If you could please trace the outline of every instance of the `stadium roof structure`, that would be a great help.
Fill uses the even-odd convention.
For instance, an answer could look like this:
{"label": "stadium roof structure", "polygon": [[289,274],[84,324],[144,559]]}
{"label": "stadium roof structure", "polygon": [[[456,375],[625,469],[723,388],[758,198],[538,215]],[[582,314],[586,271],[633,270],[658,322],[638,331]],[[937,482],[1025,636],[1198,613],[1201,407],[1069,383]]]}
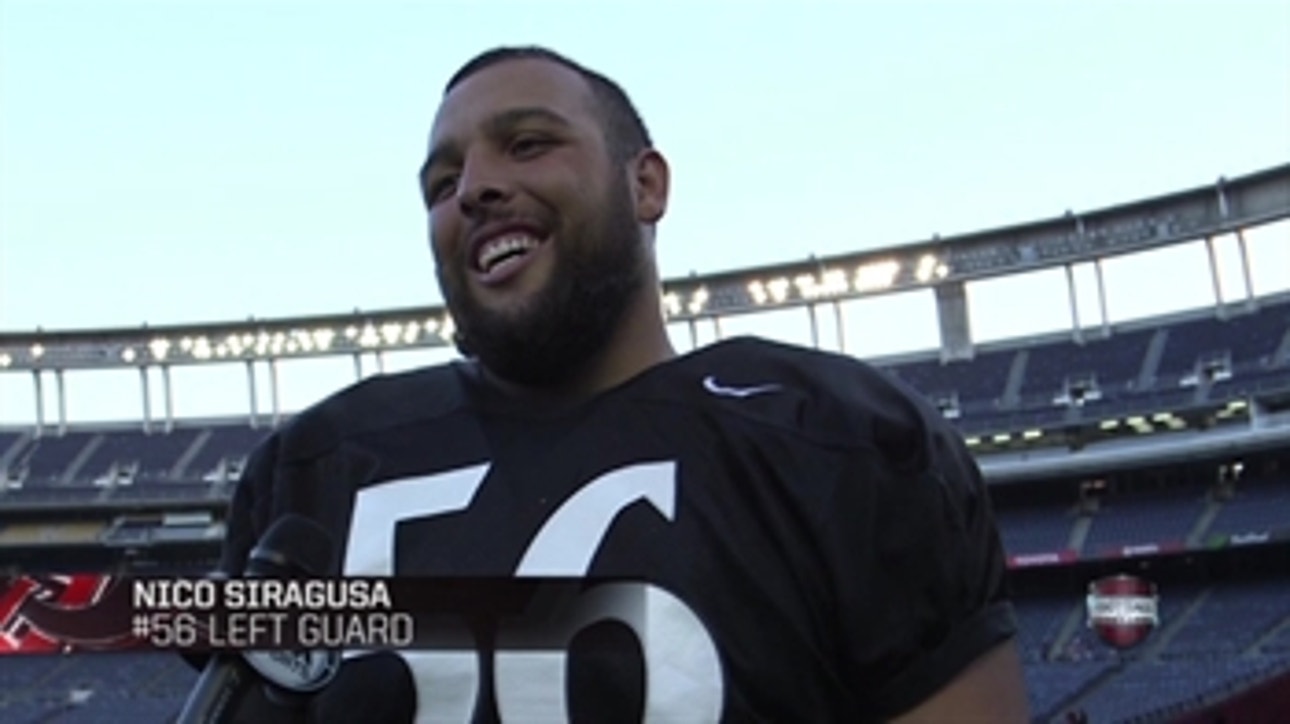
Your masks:
{"label": "stadium roof structure", "polygon": [[[842,301],[929,287],[935,294],[942,361],[971,359],[976,350],[968,322],[966,282],[1058,267],[1066,268],[1072,334],[1079,340],[1085,327],[1079,318],[1074,279],[1074,265],[1093,262],[1103,332],[1109,325],[1102,265],[1105,259],[1169,245],[1205,239],[1216,305],[1222,305],[1214,238],[1234,234],[1239,249],[1246,299],[1254,300],[1245,230],[1290,218],[1290,163],[1209,185],[1084,213],[1069,212],[1047,220],[874,250],[668,280],[663,283],[666,321],[688,325],[691,340],[697,347],[699,322],[711,321],[719,338],[721,317],[786,308],[807,309],[812,342],[819,347],[820,309],[832,309],[840,348],[845,351]],[[0,333],[0,373],[31,373],[36,392],[37,434],[44,428],[44,378],[52,373],[56,387],[60,430],[66,428],[64,373],[80,370],[135,368],[139,369],[145,430],[151,425],[149,369],[161,370],[167,429],[173,425],[170,367],[240,362],[246,365],[252,422],[257,418],[256,363],[268,364],[273,417],[278,422],[278,361],[304,358],[350,355],[361,378],[363,356],[372,353],[383,370],[382,352],[451,346],[454,326],[444,306],[429,306],[368,312],[131,328]]]}

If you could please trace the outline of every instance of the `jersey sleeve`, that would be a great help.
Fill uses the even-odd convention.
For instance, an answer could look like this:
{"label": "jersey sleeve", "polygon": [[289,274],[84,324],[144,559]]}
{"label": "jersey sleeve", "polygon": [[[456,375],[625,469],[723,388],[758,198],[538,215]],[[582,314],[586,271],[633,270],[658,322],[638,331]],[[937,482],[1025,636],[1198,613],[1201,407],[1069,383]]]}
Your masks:
{"label": "jersey sleeve", "polygon": [[854,403],[864,407],[861,440],[840,474],[824,530],[836,588],[843,673],[865,718],[887,719],[912,709],[944,687],[976,659],[1015,634],[1016,624],[1005,586],[1005,559],[983,478],[957,432],[912,393],[886,382],[862,387]]}
{"label": "jersey sleeve", "polygon": [[272,433],[252,451],[235,486],[225,521],[225,535],[218,570],[222,575],[235,576],[242,573],[250,551],[266,528],[269,505],[272,499],[280,436]]}

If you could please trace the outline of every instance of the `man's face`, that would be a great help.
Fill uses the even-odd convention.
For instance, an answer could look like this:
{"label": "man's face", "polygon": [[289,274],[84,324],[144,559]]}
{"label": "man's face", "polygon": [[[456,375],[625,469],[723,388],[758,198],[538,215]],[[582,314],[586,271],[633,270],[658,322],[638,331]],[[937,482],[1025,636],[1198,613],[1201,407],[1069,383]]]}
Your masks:
{"label": "man's face", "polygon": [[431,134],[431,155],[422,171],[422,189],[430,216],[430,235],[442,293],[462,336],[461,347],[502,378],[528,385],[554,385],[574,377],[602,347],[645,281],[644,248],[625,166],[612,162],[589,86],[579,74],[555,63],[537,59],[503,61],[463,80],[443,100]]}

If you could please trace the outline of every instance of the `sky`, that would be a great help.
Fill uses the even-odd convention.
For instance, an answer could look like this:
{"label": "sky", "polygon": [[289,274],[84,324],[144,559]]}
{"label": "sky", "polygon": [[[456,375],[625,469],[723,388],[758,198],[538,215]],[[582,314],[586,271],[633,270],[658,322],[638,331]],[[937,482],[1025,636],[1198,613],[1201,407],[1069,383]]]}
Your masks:
{"label": "sky", "polygon": [[[634,99],[672,168],[672,198],[658,234],[660,267],[666,278],[896,245],[1086,211],[1205,184],[1290,162],[1290,2],[1259,1],[905,2],[622,1],[396,2],[381,0],[0,0],[0,331],[121,327],[382,309],[439,303],[416,176],[445,79],[471,56],[496,45],[537,43],[551,47],[617,79]],[[1115,322],[1214,302],[1203,246],[1191,245],[1107,263],[1110,319]],[[1071,324],[1061,270],[969,286],[973,332],[982,341],[1030,334]],[[867,357],[935,346],[937,335],[931,294],[923,292],[875,299],[847,314],[848,351]],[[141,415],[137,371],[68,374],[68,413],[75,420],[131,419]],[[181,416],[239,413],[247,408],[245,369],[228,365],[175,371],[176,411]],[[298,410],[354,379],[353,361],[343,358],[283,364],[280,404]],[[1250,233],[1256,294],[1290,289],[1290,231],[1284,226]],[[0,374],[0,424],[30,422],[35,410],[30,374]],[[724,333],[765,332],[800,342],[809,334],[802,311],[731,320]],[[1234,242],[1218,244],[1224,295],[1242,295]],[[1098,318],[1092,272],[1076,271],[1081,320]],[[391,356],[387,369],[423,364],[442,355]]]}

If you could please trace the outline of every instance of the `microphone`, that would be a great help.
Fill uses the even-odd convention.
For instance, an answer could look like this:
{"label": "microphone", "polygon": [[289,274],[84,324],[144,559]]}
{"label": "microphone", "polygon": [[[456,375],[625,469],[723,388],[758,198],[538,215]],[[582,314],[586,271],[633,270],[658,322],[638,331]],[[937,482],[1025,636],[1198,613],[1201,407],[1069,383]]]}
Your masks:
{"label": "microphone", "polygon": [[[177,720],[177,724],[216,724],[239,721],[287,721],[305,718],[308,696],[326,686],[335,675],[340,665],[340,653],[336,651],[252,651],[238,654],[219,653],[212,657],[198,680]],[[244,575],[250,577],[294,578],[322,574],[330,569],[335,548],[327,531],[310,519],[297,514],[288,514],[273,523],[250,553]]]}

